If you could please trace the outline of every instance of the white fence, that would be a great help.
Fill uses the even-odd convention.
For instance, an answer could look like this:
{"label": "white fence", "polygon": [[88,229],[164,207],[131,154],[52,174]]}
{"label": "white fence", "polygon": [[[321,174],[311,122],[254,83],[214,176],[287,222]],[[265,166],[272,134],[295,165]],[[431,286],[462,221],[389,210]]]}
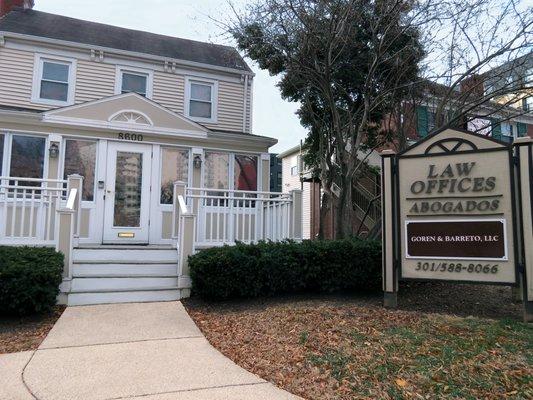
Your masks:
{"label": "white fence", "polygon": [[50,245],[54,244],[54,233],[56,212],[66,200],[67,192],[67,180],[56,180],[10,177],[2,177],[0,179],[0,239],[1,243]]}
{"label": "white fence", "polygon": [[232,244],[238,241],[248,243],[264,240],[279,241],[285,239],[299,239],[295,229],[294,199],[292,194],[273,192],[244,191],[223,189],[187,188],[185,196],[188,205],[197,219],[196,223],[195,244],[199,247],[215,246],[226,244]]}

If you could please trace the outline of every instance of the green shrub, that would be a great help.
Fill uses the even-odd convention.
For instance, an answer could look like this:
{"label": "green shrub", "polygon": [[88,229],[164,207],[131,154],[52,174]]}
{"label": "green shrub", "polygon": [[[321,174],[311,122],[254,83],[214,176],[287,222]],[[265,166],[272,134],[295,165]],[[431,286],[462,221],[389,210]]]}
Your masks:
{"label": "green shrub", "polygon": [[380,242],[355,239],[343,239],[345,240],[289,242],[260,242],[256,244],[245,244],[239,243],[234,246],[219,247],[202,250],[189,258],[189,262],[194,293],[208,299],[228,299],[232,298],[266,296],[281,293],[294,293],[307,291],[318,292],[331,292],[345,290],[371,290],[381,287],[381,246]]}
{"label": "green shrub", "polygon": [[63,255],[50,248],[36,247],[10,247],[0,246],[0,314],[15,315],[25,315],[35,313],[48,312],[56,303],[56,298],[59,292],[59,286],[62,281],[63,261]]}

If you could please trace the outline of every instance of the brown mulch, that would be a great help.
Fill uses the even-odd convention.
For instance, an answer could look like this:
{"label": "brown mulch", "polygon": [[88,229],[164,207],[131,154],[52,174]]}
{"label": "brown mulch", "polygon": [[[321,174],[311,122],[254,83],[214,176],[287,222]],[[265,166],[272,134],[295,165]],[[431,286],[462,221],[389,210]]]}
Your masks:
{"label": "brown mulch", "polygon": [[54,306],[53,311],[49,314],[27,316],[25,317],[0,317],[0,354],[32,350],[36,350],[48,333],[64,311],[65,306]]}
{"label": "brown mulch", "polygon": [[520,304],[512,303],[510,288],[491,286],[430,283],[402,284],[399,310],[388,310],[381,307],[382,295],[302,296],[217,303],[208,303],[192,298],[184,303],[190,315],[213,345],[237,364],[288,391],[308,399],[420,399],[449,398],[518,399],[533,398],[533,329],[520,322]]}

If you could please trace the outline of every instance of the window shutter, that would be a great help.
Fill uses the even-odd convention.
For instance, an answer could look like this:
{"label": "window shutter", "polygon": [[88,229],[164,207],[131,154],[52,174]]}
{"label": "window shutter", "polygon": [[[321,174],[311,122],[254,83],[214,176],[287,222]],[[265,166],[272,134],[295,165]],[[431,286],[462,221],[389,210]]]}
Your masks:
{"label": "window shutter", "polygon": [[493,138],[498,140],[502,140],[502,134],[501,127],[501,123],[497,122],[497,120],[495,119],[491,119],[492,136]]}
{"label": "window shutter", "polygon": [[517,122],[517,129],[518,137],[522,137],[527,136],[527,125],[524,123]]}
{"label": "window shutter", "polygon": [[419,137],[421,138],[427,136],[428,132],[428,111],[426,106],[417,106],[416,108],[417,120],[417,132]]}

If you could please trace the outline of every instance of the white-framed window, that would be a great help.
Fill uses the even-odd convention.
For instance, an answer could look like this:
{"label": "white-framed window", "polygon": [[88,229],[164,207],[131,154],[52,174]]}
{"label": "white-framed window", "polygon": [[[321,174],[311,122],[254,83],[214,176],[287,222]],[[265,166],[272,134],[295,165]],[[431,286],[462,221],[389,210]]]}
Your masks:
{"label": "white-framed window", "polygon": [[43,179],[47,166],[47,137],[23,133],[15,133],[4,135],[4,146],[5,159],[3,162],[6,170],[1,172],[6,176],[24,178],[32,178]]}
{"label": "white-framed window", "polygon": [[153,71],[144,69],[122,66],[117,66],[115,94],[121,94],[133,92],[148,98],[152,98],[153,86]]}
{"label": "white-framed window", "polygon": [[160,198],[160,204],[173,204],[174,199],[173,198],[174,182],[181,181],[188,184],[189,176],[190,151],[187,149],[175,147],[161,147],[161,180],[160,185],[161,189]]}
{"label": "white-framed window", "polygon": [[229,153],[221,151],[211,150],[204,151],[203,174],[203,187],[217,189],[222,189],[252,191],[256,191],[260,184],[259,156],[255,154],[249,154]]}
{"label": "white-framed window", "polygon": [[185,116],[195,121],[202,122],[213,123],[217,122],[218,83],[218,81],[189,77],[186,78],[185,99]]}
{"label": "white-framed window", "polygon": [[44,55],[37,54],[35,58],[34,74],[32,92],[32,102],[53,105],[64,106],[74,104],[75,88],[76,60],[68,58]]}
{"label": "white-framed window", "polygon": [[0,133],[0,176],[3,176],[3,169],[4,152],[5,134]]}
{"label": "white-framed window", "polygon": [[68,175],[77,174],[83,176],[82,200],[94,202],[96,166],[97,156],[97,143],[95,140],[75,139],[69,138],[65,140],[63,163],[63,179],[67,179]]}

